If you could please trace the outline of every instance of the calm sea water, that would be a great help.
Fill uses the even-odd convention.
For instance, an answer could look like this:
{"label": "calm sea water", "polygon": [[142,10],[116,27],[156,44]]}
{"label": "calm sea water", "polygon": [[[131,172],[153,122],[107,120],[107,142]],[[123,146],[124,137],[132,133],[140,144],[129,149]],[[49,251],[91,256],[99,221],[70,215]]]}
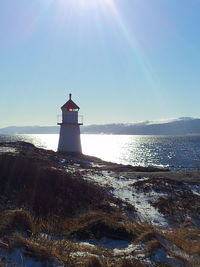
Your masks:
{"label": "calm sea water", "polygon": [[[200,169],[200,136],[138,136],[116,135],[85,135],[81,135],[82,146],[84,154],[100,157],[104,160],[126,164],[146,166],[166,167],[174,170],[193,169]],[[24,134],[25,135],[0,135],[0,142],[15,141],[25,141],[30,142],[39,147],[49,149],[56,151],[59,137],[57,134],[47,134],[49,135],[41,134],[37,135],[33,134],[28,135]]]}

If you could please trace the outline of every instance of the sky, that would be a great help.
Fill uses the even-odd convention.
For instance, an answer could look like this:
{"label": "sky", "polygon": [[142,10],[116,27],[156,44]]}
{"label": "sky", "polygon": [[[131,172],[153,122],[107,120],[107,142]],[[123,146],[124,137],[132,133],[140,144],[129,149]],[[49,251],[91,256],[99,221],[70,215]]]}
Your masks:
{"label": "sky", "polygon": [[60,107],[68,100],[68,94],[72,92],[72,98],[81,108],[79,113],[84,116],[84,125],[95,124],[133,122],[190,116],[199,118],[200,82],[200,0],[54,0],[0,0],[0,128],[12,125],[22,126],[29,125],[56,125],[57,115],[61,113]]}

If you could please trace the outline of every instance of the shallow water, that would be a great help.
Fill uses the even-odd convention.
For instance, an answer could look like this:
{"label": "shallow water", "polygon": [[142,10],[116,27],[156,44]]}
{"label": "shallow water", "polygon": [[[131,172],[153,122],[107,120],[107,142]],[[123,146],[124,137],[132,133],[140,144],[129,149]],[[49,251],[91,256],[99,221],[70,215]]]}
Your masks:
{"label": "shallow water", "polygon": [[[105,160],[125,164],[148,166],[166,167],[175,170],[196,169],[200,169],[200,136],[141,136],[119,135],[92,135],[82,134],[81,138],[83,153],[86,154],[99,157]],[[0,142],[15,141],[25,141],[30,142],[39,147],[56,151],[58,142],[58,134],[26,134],[22,135],[0,135]]]}

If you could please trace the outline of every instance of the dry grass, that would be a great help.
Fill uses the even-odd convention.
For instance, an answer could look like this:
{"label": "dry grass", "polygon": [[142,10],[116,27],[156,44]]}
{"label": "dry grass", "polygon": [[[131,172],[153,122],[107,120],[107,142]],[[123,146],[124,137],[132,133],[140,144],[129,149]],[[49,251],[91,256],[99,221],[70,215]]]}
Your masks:
{"label": "dry grass", "polygon": [[[131,223],[131,231],[135,234],[135,238],[132,243],[135,245],[139,244],[143,244],[144,248],[143,249],[131,252],[132,255],[142,254],[152,256],[157,249],[163,248],[169,256],[173,257],[181,262],[182,266],[200,266],[200,230],[196,228],[192,228],[180,227],[163,231],[157,229],[149,223]],[[128,256],[130,254],[124,253],[124,256]]]}
{"label": "dry grass", "polygon": [[5,204],[9,209],[9,205],[18,208],[24,208],[31,210],[34,214],[42,216],[54,215],[73,216],[77,213],[97,208],[95,206],[106,204],[109,197],[100,187],[82,179],[81,175],[78,173],[73,174],[61,169],[52,168],[52,165],[46,160],[41,161],[37,158],[18,156],[4,154],[0,156],[0,184],[1,182],[0,195],[8,200]]}
{"label": "dry grass", "polygon": [[[150,258],[162,247],[167,254],[181,262],[183,266],[200,266],[200,231],[189,222],[177,228],[163,231],[157,229],[149,223],[139,223],[126,216],[117,208],[113,208],[109,205],[110,197],[98,186],[83,180],[80,173],[70,173],[58,166],[56,153],[40,151],[31,146],[27,151],[15,156],[8,154],[0,155],[0,192],[1,196],[0,217],[0,247],[9,251],[17,247],[23,247],[26,255],[41,260],[58,261],[64,266],[81,267],[127,267],[135,266],[142,267],[146,266],[139,259],[139,254]],[[99,239],[103,237],[131,241],[138,250],[120,250],[118,254],[104,248],[73,242],[74,238],[85,240],[90,239]],[[164,180],[161,186],[152,179],[152,185],[143,186],[144,191],[166,189]],[[167,191],[175,191],[173,187],[168,180]],[[178,198],[186,197],[186,193],[183,189],[184,195],[176,193]],[[171,266],[166,263],[156,263],[156,266]],[[171,209],[171,202],[166,204],[166,209]],[[141,183],[137,182],[136,187],[141,187]],[[174,213],[176,208],[174,204]]]}
{"label": "dry grass", "polygon": [[[28,238],[30,239],[25,238],[18,234],[16,234],[12,239],[10,243],[10,249],[17,247],[23,247],[25,251],[25,255],[36,259],[40,261],[47,261],[52,262],[56,260],[65,266],[88,266],[92,266],[90,262],[99,262],[102,255],[105,257],[111,257],[111,253],[105,249],[101,248],[74,243],[68,240],[51,241],[39,236]],[[96,258],[96,261],[93,259]]]}
{"label": "dry grass", "polygon": [[[53,226],[55,230],[55,223],[50,221],[50,217],[46,223],[43,218],[33,217],[29,212],[22,210],[4,211],[0,217],[0,226],[1,238],[6,246],[0,245],[5,249],[11,249],[17,247],[24,247],[26,255],[37,258],[39,260],[51,260],[55,259],[67,266],[95,266],[98,261],[99,266],[115,266],[125,266],[120,264],[119,259],[113,257],[112,252],[106,249],[94,246],[89,246],[72,242],[72,241],[66,239],[62,240],[49,240],[40,234],[40,231],[47,229],[53,234]],[[94,211],[67,221],[64,220],[60,229],[66,230],[64,227],[69,227],[70,231],[83,231],[83,224],[85,227],[94,223],[95,224],[100,221],[105,223],[104,227],[109,226],[110,227],[108,233],[113,232],[114,237],[119,238],[119,229],[124,232],[127,238],[130,238],[131,234],[130,230],[131,226],[128,227],[127,218],[118,214],[109,215],[102,212]],[[30,231],[30,236],[22,236],[25,231]],[[100,230],[105,234],[105,228]],[[87,228],[89,232],[91,229]],[[116,265],[113,265],[114,261]]]}
{"label": "dry grass", "polygon": [[174,244],[185,252],[190,255],[195,255],[200,256],[200,230],[195,228],[186,228],[180,227],[166,232],[165,235],[165,236],[170,242]]}
{"label": "dry grass", "polygon": [[128,221],[127,217],[126,217],[119,213],[111,213],[111,214],[99,211],[91,211],[78,216],[75,218],[64,221],[64,228],[69,229],[68,236],[80,238],[81,239],[96,238],[98,239],[105,236],[116,239],[122,239],[129,240],[133,239],[134,235],[130,226],[131,225]]}
{"label": "dry grass", "polygon": [[151,192],[155,192],[159,193],[162,192],[166,194],[162,195],[155,199],[151,201],[151,205],[152,205],[156,208],[172,222],[182,224],[185,220],[185,218],[189,217],[193,219],[198,219],[200,212],[200,196],[194,194],[191,190],[191,185],[199,185],[194,183],[191,177],[191,182],[185,182],[180,179],[179,181],[175,179],[174,180],[170,179],[170,174],[168,178],[159,178],[154,177],[147,180],[140,180],[133,184],[134,188],[139,192],[141,191],[144,193],[151,194]]}
{"label": "dry grass", "polygon": [[0,214],[0,236],[4,236],[6,234],[11,233],[17,230],[18,231],[22,231],[31,233],[34,232],[34,228],[33,217],[29,212],[21,209],[22,210],[10,210],[2,212],[2,214]]}
{"label": "dry grass", "polygon": [[200,230],[196,228],[189,228],[181,227],[164,231],[150,227],[149,231],[144,232],[137,240],[143,242],[147,241],[147,244],[142,252],[145,253],[149,252],[151,255],[154,249],[163,247],[167,251],[169,255],[181,261],[184,266],[200,266]]}
{"label": "dry grass", "polygon": [[[91,211],[72,219],[64,220],[59,227],[61,232],[65,236],[65,240],[49,240],[40,234],[44,230],[45,234],[47,229],[51,233],[54,239],[53,233],[57,233],[57,230],[53,232],[53,227],[55,230],[56,222],[58,228],[58,222],[50,221],[49,217],[47,222],[42,218],[32,216],[29,212],[22,210],[14,210],[12,211],[4,211],[0,216],[0,231],[2,242],[0,246],[5,249],[11,249],[15,247],[24,247],[26,255],[42,260],[49,260],[47,261],[57,260],[65,266],[103,266],[108,267],[115,266],[119,267],[128,266],[136,266],[141,267],[145,266],[142,262],[134,257],[142,253],[148,257],[156,252],[160,248],[164,248],[170,256],[182,262],[183,266],[198,266],[199,262],[198,257],[200,253],[199,241],[200,237],[200,232],[198,229],[181,227],[165,231],[160,230],[147,223],[138,223],[128,220],[128,218],[119,214],[113,214],[109,216],[105,212]],[[140,251],[126,252],[122,253],[121,256],[116,256],[109,250],[99,247],[75,243],[66,238],[77,232],[87,229],[89,234],[92,228],[88,226],[95,225],[98,221],[104,222],[110,226],[109,231],[122,229],[133,239],[134,245],[143,244],[144,248]],[[21,235],[26,231],[33,233],[25,237]],[[174,245],[178,247],[180,251],[174,250]],[[105,234],[105,229],[100,229]],[[157,266],[163,266],[159,262]],[[118,237],[118,231],[115,237]],[[131,259],[127,259],[131,256]]]}

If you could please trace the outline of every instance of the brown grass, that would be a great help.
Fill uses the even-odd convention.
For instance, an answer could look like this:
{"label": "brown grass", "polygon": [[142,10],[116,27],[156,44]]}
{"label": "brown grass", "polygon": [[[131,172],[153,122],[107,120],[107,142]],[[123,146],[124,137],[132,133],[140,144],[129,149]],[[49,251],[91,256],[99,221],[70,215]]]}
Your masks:
{"label": "brown grass", "polygon": [[147,266],[139,261],[140,260],[134,259],[120,259],[116,262],[114,263],[116,264],[112,266],[119,267],[143,267]]}
{"label": "brown grass", "polygon": [[100,248],[83,245],[77,244],[70,241],[69,240],[53,241],[48,240],[42,237],[33,237],[29,239],[23,237],[19,235],[15,235],[15,242],[13,242],[13,246],[17,244],[25,248],[25,254],[36,259],[41,261],[48,260],[48,261],[57,260],[65,266],[93,266],[90,264],[100,262],[100,258],[102,255],[107,256],[111,256],[111,253],[110,253],[104,249],[100,249]]}
{"label": "brown grass", "polygon": [[[132,230],[136,235],[135,241],[133,241],[136,246],[139,243],[144,245],[144,249],[135,252],[132,254],[139,254],[152,255],[156,249],[163,247],[167,252],[171,256],[181,261],[183,266],[200,266],[200,230],[196,228],[190,228],[180,227],[163,231],[157,229],[148,223],[132,223]],[[174,245],[181,250],[179,252],[174,249]]]}
{"label": "brown grass", "polygon": [[[150,240],[145,248],[145,252],[153,250],[152,249],[152,244],[156,244],[157,241],[156,238],[160,237],[167,241],[166,245],[159,241],[159,243],[157,243],[158,247],[160,242],[160,247],[164,247],[167,251],[170,256],[177,258],[177,259],[182,261],[183,266],[196,266],[200,265],[200,230],[196,228],[190,228],[180,227],[178,228],[172,229],[165,231],[161,231],[157,229],[156,229],[152,232],[147,233],[142,235],[140,239],[144,240],[145,235],[146,236],[151,237]],[[174,244],[178,249],[179,247],[180,252],[173,248]]]}
{"label": "brown grass", "polygon": [[[79,172],[71,173],[64,169],[60,168],[56,161],[55,153],[45,152],[41,150],[38,156],[38,149],[29,147],[27,151],[14,156],[10,154],[0,155],[0,193],[1,197],[0,216],[0,247],[9,250],[16,247],[23,247],[27,255],[42,260],[57,260],[64,266],[80,267],[78,266],[93,267],[127,267],[136,266],[141,267],[146,266],[136,258],[140,252],[150,257],[159,248],[163,247],[169,255],[182,262],[182,266],[200,266],[199,258],[200,256],[200,230],[189,222],[185,222],[185,224],[180,227],[163,231],[157,229],[149,223],[138,223],[122,214],[119,209],[112,209],[109,204],[111,198],[98,186],[83,180]],[[122,250],[119,255],[115,255],[112,251],[96,246],[89,246],[72,242],[73,238],[83,239],[98,239],[105,236],[114,239],[131,240],[134,245],[143,244],[144,248],[140,251],[134,251],[130,253]],[[148,184],[143,190],[159,190],[160,186],[156,182],[149,189]],[[51,240],[40,234],[45,233],[49,234],[53,239]],[[166,263],[156,263],[156,266],[170,266]],[[168,191],[174,190],[172,186],[168,185]],[[166,209],[171,208],[169,204],[167,202]],[[178,247],[179,251],[174,249],[174,245]],[[177,197],[184,197],[178,193]],[[161,184],[164,190],[165,183]],[[138,181],[138,187],[142,186]],[[64,240],[59,240],[60,236]],[[30,149],[32,151],[29,156]]]}
{"label": "brown grass", "polygon": [[188,254],[191,255],[195,255],[200,256],[200,230],[195,228],[186,228],[180,227],[172,230],[168,231],[165,233],[165,237],[171,242],[180,248]]}
{"label": "brown grass", "polygon": [[129,240],[133,239],[134,235],[132,231],[129,223],[127,223],[127,218],[119,213],[113,213],[111,214],[99,211],[90,211],[75,218],[64,221],[64,226],[66,229],[70,229],[68,236],[75,237],[81,239],[88,239],[93,238],[98,239],[105,236],[115,239],[122,239]]}
{"label": "brown grass", "polygon": [[[41,222],[42,226],[38,223],[39,218],[33,217],[29,212],[22,210],[14,210],[12,211],[4,211],[0,216],[0,230],[2,242],[0,246],[5,249],[11,249],[15,247],[24,247],[27,255],[42,260],[50,260],[56,259],[63,264],[67,266],[96,266],[115,266],[119,267],[128,266],[136,266],[141,267],[146,266],[134,257],[138,254],[152,255],[159,248],[163,247],[169,255],[177,259],[182,262],[183,266],[198,266],[199,262],[198,258],[194,259],[194,255],[199,256],[199,248],[200,230],[193,228],[189,228],[182,227],[165,231],[158,230],[148,223],[137,223],[128,221],[128,218],[119,214],[113,214],[109,216],[105,213],[96,211],[92,211],[72,219],[64,220],[59,229],[63,231],[64,240],[50,240],[40,235],[41,231],[49,228],[53,235],[53,226],[55,229],[55,224],[50,221],[50,217],[46,222],[42,217]],[[100,221],[104,222],[117,231],[122,228],[131,236],[135,245],[143,243],[145,249],[131,253],[132,259],[126,259],[130,256],[129,253],[122,253],[121,256],[114,256],[111,251],[103,248],[75,243],[67,239],[73,233],[77,233],[87,228],[89,234],[92,228],[88,227]],[[33,232],[30,236],[24,237],[20,234],[27,230]],[[175,251],[170,244],[173,244],[180,248],[181,253]],[[156,266],[169,266],[166,264],[159,264]],[[76,254],[78,252],[87,254]],[[104,229],[101,229],[105,235]],[[164,240],[168,241],[165,244]]]}
{"label": "brown grass", "polygon": [[29,232],[30,235],[33,231],[34,233],[34,227],[33,218],[29,212],[21,209],[22,210],[12,210],[4,211],[0,216],[0,236],[2,236],[6,234],[11,233],[17,230],[20,231]]}
{"label": "brown grass", "polygon": [[9,200],[7,206],[11,205],[19,208],[24,207],[31,210],[35,215],[46,216],[52,214],[66,216],[72,216],[80,212],[92,209],[101,204],[105,204],[108,197],[106,193],[98,186],[84,180],[79,173],[73,174],[60,169],[55,169],[48,165],[46,161],[37,161],[39,160],[20,156],[15,156],[3,154],[4,155],[0,155],[0,185],[1,183],[0,191],[1,197],[3,196]]}
{"label": "brown grass", "polygon": [[104,266],[102,261],[98,258],[93,256],[93,257],[90,258],[86,260],[85,265],[88,267],[103,267]]}

